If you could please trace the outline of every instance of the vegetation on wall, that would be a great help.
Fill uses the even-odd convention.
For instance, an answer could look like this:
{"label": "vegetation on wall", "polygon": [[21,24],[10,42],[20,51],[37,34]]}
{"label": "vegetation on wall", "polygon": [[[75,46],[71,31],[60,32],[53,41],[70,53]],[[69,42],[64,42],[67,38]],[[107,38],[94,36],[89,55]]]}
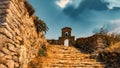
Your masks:
{"label": "vegetation on wall", "polygon": [[26,8],[28,13],[29,13],[29,16],[32,16],[35,12],[34,7],[33,9],[32,5],[29,4],[28,1],[24,1],[24,4]]}
{"label": "vegetation on wall", "polygon": [[118,41],[120,41],[120,34],[113,33],[112,32],[111,37],[113,37]]}
{"label": "vegetation on wall", "polygon": [[37,64],[33,63],[35,62],[30,61],[28,64],[29,67],[27,68],[37,68]]}
{"label": "vegetation on wall", "polygon": [[41,32],[42,30],[45,34],[48,30],[48,28],[45,22],[41,20],[37,17],[34,18],[34,22],[36,29],[37,33]]}
{"label": "vegetation on wall", "polygon": [[[34,18],[34,22],[36,29],[37,33],[38,33],[42,31],[45,33],[48,31],[48,28],[45,22],[41,20],[36,16],[33,16]],[[31,16],[35,13],[35,11],[33,7],[32,8],[32,4],[31,6],[28,1],[25,0],[24,3],[25,6],[27,11],[29,14],[29,16]]]}
{"label": "vegetation on wall", "polygon": [[75,47],[78,48],[83,52],[87,53],[91,53],[97,50],[97,48],[96,48],[98,44],[97,43],[97,39],[100,38],[104,41],[103,43],[105,47],[108,47],[120,41],[120,34],[118,34],[112,33],[114,34],[109,34],[107,30],[104,28],[100,28],[99,31],[93,33],[95,33],[93,36],[85,38],[78,38],[76,41]]}
{"label": "vegetation on wall", "polygon": [[41,47],[38,52],[38,56],[46,56],[47,54],[47,49],[45,44],[44,44],[42,45],[41,46]]}
{"label": "vegetation on wall", "polygon": [[75,47],[80,49],[82,52],[87,53],[91,53],[97,50],[97,44],[98,46],[97,42],[97,39],[100,38],[104,41],[103,43],[105,47],[108,47],[118,42],[118,41],[115,37],[105,34],[96,34],[90,37],[84,38],[78,38],[76,41]]}
{"label": "vegetation on wall", "polygon": [[93,30],[93,33],[96,34],[100,34],[104,35],[108,33],[108,31],[109,30],[105,29],[105,27],[102,27],[102,28],[95,30]]}
{"label": "vegetation on wall", "polygon": [[99,53],[98,58],[99,61],[104,62],[105,66],[105,68],[116,68],[120,67],[120,53],[115,52],[111,52],[105,51],[107,52],[103,52]]}

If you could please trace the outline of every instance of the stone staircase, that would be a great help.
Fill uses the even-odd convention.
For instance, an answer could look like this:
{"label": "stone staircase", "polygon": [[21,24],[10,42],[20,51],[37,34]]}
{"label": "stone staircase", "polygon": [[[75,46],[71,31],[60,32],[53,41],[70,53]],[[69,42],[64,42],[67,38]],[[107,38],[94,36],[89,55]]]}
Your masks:
{"label": "stone staircase", "polygon": [[88,54],[79,53],[81,52],[79,51],[75,48],[71,46],[69,47],[57,45],[52,45],[54,46],[50,45],[52,46],[48,46],[48,49],[47,53],[48,51],[48,56],[43,58],[39,61],[41,61],[39,64],[38,68],[104,68],[104,64],[103,66],[100,62],[98,62],[94,59],[90,59],[89,57],[91,56]]}

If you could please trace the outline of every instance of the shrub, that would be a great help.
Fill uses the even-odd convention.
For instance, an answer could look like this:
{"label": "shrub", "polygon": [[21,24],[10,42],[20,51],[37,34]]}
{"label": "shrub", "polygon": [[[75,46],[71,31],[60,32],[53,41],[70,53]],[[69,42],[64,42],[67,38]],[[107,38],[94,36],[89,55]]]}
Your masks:
{"label": "shrub", "polygon": [[34,22],[36,29],[37,33],[41,32],[42,31],[46,33],[48,31],[48,27],[47,26],[44,22],[44,21],[38,19],[40,18],[36,17],[34,18]]}
{"label": "shrub", "polygon": [[112,33],[111,36],[112,37],[116,39],[118,41],[120,41],[120,34],[118,34]]}
{"label": "shrub", "polygon": [[104,62],[105,66],[105,68],[119,68],[120,66],[120,53],[114,52],[106,52],[108,51],[99,53],[98,58],[99,61]]}
{"label": "shrub", "polygon": [[46,56],[47,52],[47,49],[45,44],[43,44],[39,50],[38,52],[38,56]]}
{"label": "shrub", "polygon": [[30,68],[37,68],[37,65],[31,61],[28,63],[28,64]]}
{"label": "shrub", "polygon": [[35,11],[33,7],[31,7],[33,6],[29,4],[28,1],[24,1],[25,6],[29,14],[29,16],[32,16],[33,15]]}

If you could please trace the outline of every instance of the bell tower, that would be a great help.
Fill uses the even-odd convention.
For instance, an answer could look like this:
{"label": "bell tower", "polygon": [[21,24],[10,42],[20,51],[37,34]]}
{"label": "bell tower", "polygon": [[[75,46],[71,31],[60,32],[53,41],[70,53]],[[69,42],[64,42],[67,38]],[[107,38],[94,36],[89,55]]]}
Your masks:
{"label": "bell tower", "polygon": [[62,35],[63,36],[59,37],[59,42],[62,46],[63,45],[67,46],[74,45],[75,41],[75,37],[73,36],[71,36],[72,30],[70,27],[65,27],[61,29],[62,31]]}
{"label": "bell tower", "polygon": [[62,29],[62,37],[70,37],[71,35],[71,31],[72,29],[68,27],[66,27]]}

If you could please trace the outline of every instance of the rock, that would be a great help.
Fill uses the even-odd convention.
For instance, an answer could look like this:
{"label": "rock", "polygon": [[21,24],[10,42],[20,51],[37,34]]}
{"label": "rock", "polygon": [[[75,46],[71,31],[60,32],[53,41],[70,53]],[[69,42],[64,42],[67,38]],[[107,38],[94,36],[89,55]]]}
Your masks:
{"label": "rock", "polygon": [[17,68],[21,67],[20,66],[20,64],[19,63],[15,63],[14,67]]}
{"label": "rock", "polygon": [[0,64],[0,68],[8,68],[6,65],[2,64]]}
{"label": "rock", "polygon": [[[27,7],[29,6],[25,7],[25,0],[0,0],[0,60],[2,59],[5,61],[0,61],[0,68],[15,68],[13,67],[18,68],[16,67],[22,68],[26,68],[28,63],[29,63],[29,60],[30,62],[32,58],[36,57],[37,54],[40,46],[42,43],[40,42],[44,42],[45,45],[46,43],[46,39],[44,38],[40,39],[40,37],[38,37],[44,35],[41,31],[40,34],[39,36],[37,32],[36,31],[36,27],[34,25],[34,19],[29,14],[28,9]],[[38,41],[35,44],[35,46],[31,46],[33,41],[36,40]],[[6,61],[5,63],[3,62]],[[4,64],[1,64],[2,63]]]}
{"label": "rock", "polygon": [[17,56],[13,56],[12,59],[14,62],[19,62],[19,57]]}
{"label": "rock", "polygon": [[14,68],[14,61],[12,60],[8,60],[7,62],[8,68]]}
{"label": "rock", "polygon": [[20,36],[16,36],[16,40],[22,41],[22,38]]}
{"label": "rock", "polygon": [[16,49],[15,45],[8,43],[7,46],[9,50],[15,52],[16,50]]}
{"label": "rock", "polygon": [[5,54],[0,51],[0,55],[1,57],[5,56]]}
{"label": "rock", "polygon": [[2,48],[1,52],[8,55],[9,54],[11,54],[11,52],[6,48]]}

